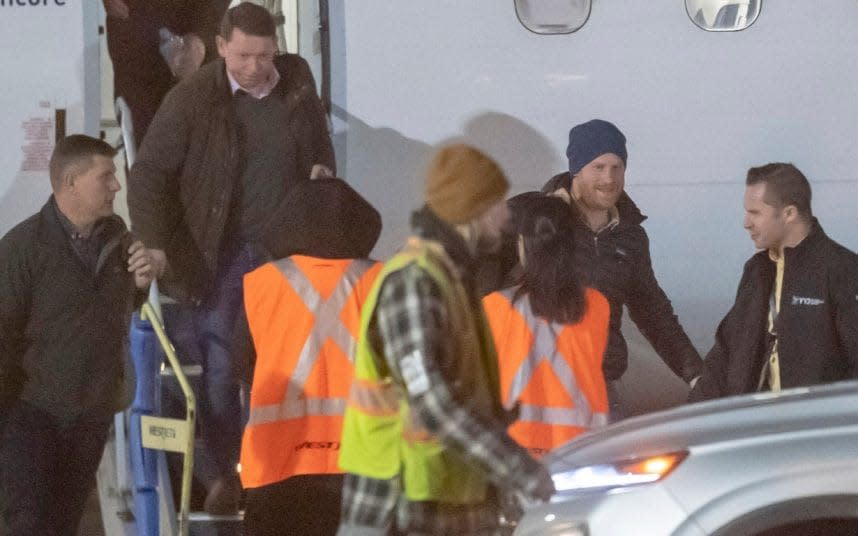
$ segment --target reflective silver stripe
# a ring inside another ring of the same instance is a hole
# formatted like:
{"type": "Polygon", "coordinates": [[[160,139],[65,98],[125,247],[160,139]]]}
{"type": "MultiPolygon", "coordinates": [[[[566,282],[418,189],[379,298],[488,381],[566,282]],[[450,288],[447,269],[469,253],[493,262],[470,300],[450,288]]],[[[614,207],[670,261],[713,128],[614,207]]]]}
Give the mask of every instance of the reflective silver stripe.
{"type": "Polygon", "coordinates": [[[388,379],[384,381],[369,381],[356,379],[353,383],[350,392],[350,403],[366,413],[373,415],[397,415],[400,408],[401,392],[397,385],[388,379]]]}
{"type": "Polygon", "coordinates": [[[610,422],[610,417],[608,413],[594,413],[591,421],[590,428],[597,428],[607,426],[610,422]]]}
{"type": "Polygon", "coordinates": [[[522,403],[520,410],[520,420],[540,422],[553,425],[588,427],[598,427],[607,424],[607,415],[603,413],[594,413],[586,397],[578,386],[573,370],[556,348],[557,334],[563,329],[563,325],[548,321],[533,314],[528,295],[521,296],[517,301],[513,302],[514,289],[506,289],[501,293],[524,319],[534,338],[530,351],[514,375],[506,402],[507,407],[512,407],[530,382],[536,370],[542,361],[546,360],[572,399],[575,407],[567,408],[545,407],[522,403]]]}
{"type": "MultiPolygon", "coordinates": [[[[522,404],[520,408],[519,420],[526,422],[538,422],[555,425],[560,425],[590,428],[596,428],[608,425],[608,415],[605,413],[594,413],[590,412],[590,419],[582,419],[582,413],[574,411],[577,408],[556,408],[552,407],[548,408],[529,404],[522,404]]],[[[590,411],[589,406],[586,411],[590,411]]]]}
{"type": "Polygon", "coordinates": [[[342,398],[305,398],[304,393],[304,386],[318,358],[320,350],[328,339],[332,340],[349,359],[353,361],[356,342],[354,338],[339,318],[348,299],[357,283],[364,274],[375,263],[365,260],[355,260],[349,265],[331,296],[326,300],[321,296],[310,281],[289,257],[273,263],[304,302],[315,318],[314,325],[302,348],[281,403],[251,408],[247,425],[255,425],[303,417],[309,415],[325,415],[332,416],[341,415],[345,412],[346,400],[342,398]]]}

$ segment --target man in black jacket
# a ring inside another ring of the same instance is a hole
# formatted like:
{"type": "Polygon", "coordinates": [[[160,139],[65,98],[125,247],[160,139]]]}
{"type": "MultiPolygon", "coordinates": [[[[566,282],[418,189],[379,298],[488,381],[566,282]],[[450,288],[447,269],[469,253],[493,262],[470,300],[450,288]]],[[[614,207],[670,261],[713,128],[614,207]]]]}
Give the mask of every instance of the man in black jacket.
{"type": "Polygon", "coordinates": [[[113,213],[113,199],[119,188],[113,161],[114,149],[101,140],[75,134],[58,142],[50,161],[50,176],[54,194],[38,213],[16,226],[0,240],[0,484],[0,534],[73,534],[83,512],[84,502],[94,486],[94,478],[113,414],[127,406],[133,397],[134,374],[127,356],[127,337],[131,312],[142,294],[134,290],[147,288],[155,272],[150,252],[138,241],[133,243],[123,221],[113,213]]]}
{"type": "Polygon", "coordinates": [[[706,357],[702,376],[690,395],[690,402],[759,391],[778,391],[786,388],[825,383],[858,377],[858,256],[827,237],[811,211],[811,188],[805,176],[792,164],[774,163],[748,170],[744,200],[744,225],[759,252],[746,262],[734,305],[717,328],[715,344],[706,357]]]}
{"type": "Polygon", "coordinates": [[[646,218],[624,191],[624,180],[627,158],[626,139],[616,126],[604,120],[595,119],[570,129],[567,152],[569,172],[554,176],[543,188],[543,192],[559,195],[577,207],[576,216],[576,267],[585,284],[598,290],[608,298],[611,309],[608,342],[602,368],[607,382],[612,421],[623,416],[616,384],[627,368],[628,349],[621,331],[623,305],[627,306],[632,319],[659,355],[677,376],[690,383],[699,376],[701,358],[679,323],[670,301],[656,279],[652,268],[647,235],[641,224],[646,218]]]}

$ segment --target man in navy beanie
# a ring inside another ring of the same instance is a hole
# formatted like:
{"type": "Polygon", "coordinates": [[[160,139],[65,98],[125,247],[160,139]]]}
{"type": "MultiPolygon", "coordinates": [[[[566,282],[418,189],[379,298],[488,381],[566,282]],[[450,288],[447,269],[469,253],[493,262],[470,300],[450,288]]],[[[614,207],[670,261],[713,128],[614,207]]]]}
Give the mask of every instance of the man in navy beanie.
{"type": "Polygon", "coordinates": [[[611,310],[608,344],[603,362],[603,370],[607,384],[612,421],[623,416],[616,384],[627,368],[628,350],[621,328],[623,306],[628,307],[630,316],[658,354],[674,373],[688,383],[693,383],[699,375],[702,365],[701,357],[680,325],[669,300],[655,278],[651,262],[648,237],[641,224],[646,218],[624,191],[624,178],[627,161],[626,138],[614,124],[600,119],[594,119],[570,129],[567,152],[569,171],[553,177],[543,188],[543,192],[560,196],[577,206],[576,247],[577,269],[586,284],[602,292],[609,299],[611,310]]]}

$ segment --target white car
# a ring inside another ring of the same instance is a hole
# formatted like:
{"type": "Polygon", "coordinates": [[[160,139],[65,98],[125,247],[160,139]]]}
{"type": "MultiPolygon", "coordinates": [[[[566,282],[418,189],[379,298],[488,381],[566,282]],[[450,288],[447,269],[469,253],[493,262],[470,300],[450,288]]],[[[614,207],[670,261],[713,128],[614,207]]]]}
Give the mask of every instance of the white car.
{"type": "Polygon", "coordinates": [[[552,452],[546,459],[558,491],[549,503],[528,508],[514,533],[518,535],[564,535],[568,536],[639,535],[701,536],[706,535],[858,535],[858,381],[849,381],[828,385],[736,397],[690,405],[627,420],[581,437],[552,452]]]}

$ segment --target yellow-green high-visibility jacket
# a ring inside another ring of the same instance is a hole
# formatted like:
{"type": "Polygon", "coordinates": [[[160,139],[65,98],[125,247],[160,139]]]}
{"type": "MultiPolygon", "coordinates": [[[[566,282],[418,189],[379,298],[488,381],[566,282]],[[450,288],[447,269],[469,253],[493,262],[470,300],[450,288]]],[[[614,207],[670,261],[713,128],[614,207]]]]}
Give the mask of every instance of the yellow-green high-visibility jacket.
{"type": "Polygon", "coordinates": [[[457,504],[472,504],[484,501],[488,483],[483,473],[451,454],[446,447],[423,426],[418,415],[411,413],[403,382],[391,374],[384,357],[376,354],[367,332],[376,308],[380,289],[389,274],[415,263],[439,286],[447,310],[450,330],[449,338],[441,344],[449,344],[458,368],[455,372],[456,392],[467,394],[470,409],[487,418],[497,417],[501,413],[497,360],[492,338],[479,302],[476,309],[469,304],[467,294],[454,266],[439,243],[411,237],[405,249],[386,263],[364,305],[355,364],[355,376],[345,415],[339,462],[343,471],[376,479],[390,479],[401,473],[405,496],[411,501],[433,501],[457,504]]]}

